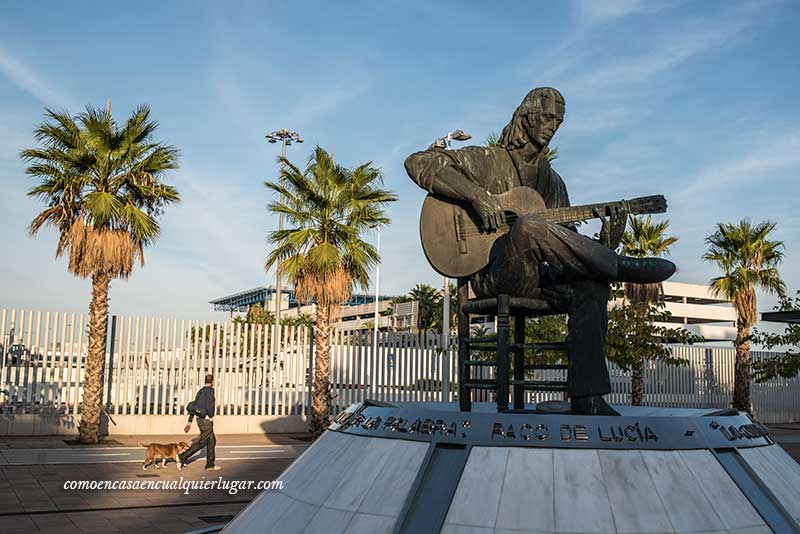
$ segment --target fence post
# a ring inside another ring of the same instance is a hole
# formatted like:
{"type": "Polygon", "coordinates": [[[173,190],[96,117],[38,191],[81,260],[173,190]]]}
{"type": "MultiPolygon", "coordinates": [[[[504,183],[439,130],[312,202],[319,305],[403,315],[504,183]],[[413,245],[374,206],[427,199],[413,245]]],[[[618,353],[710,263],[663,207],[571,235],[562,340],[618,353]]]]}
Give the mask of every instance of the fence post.
{"type": "Polygon", "coordinates": [[[716,404],[716,397],[714,387],[713,351],[709,348],[703,348],[704,356],[704,393],[704,399],[711,399],[711,402],[706,401],[706,404],[716,404]]]}
{"type": "Polygon", "coordinates": [[[312,393],[314,370],[314,358],[315,336],[315,327],[313,325],[308,327],[309,331],[308,360],[306,383],[306,394],[307,398],[305,414],[306,420],[310,419],[310,415],[312,411],[312,406],[313,398],[312,393]]]}
{"type": "MultiPolygon", "coordinates": [[[[365,392],[365,399],[378,399],[378,395],[379,375],[382,379],[385,376],[386,368],[381,366],[381,361],[380,354],[386,354],[386,336],[384,335],[383,339],[384,343],[377,342],[377,349],[370,359],[371,363],[370,373],[368,383],[369,387],[369,391],[365,392]]],[[[389,347],[390,350],[395,350],[397,339],[396,333],[392,332],[389,347]]]]}
{"type": "Polygon", "coordinates": [[[451,379],[450,372],[451,368],[450,363],[450,336],[446,334],[442,334],[442,344],[443,350],[441,354],[441,358],[439,363],[442,374],[441,395],[440,402],[449,402],[450,381],[451,379]]]}
{"type": "Polygon", "coordinates": [[[114,356],[115,348],[117,315],[111,315],[111,325],[108,342],[109,357],[108,359],[107,380],[106,410],[109,414],[111,411],[111,399],[113,376],[114,356]]]}

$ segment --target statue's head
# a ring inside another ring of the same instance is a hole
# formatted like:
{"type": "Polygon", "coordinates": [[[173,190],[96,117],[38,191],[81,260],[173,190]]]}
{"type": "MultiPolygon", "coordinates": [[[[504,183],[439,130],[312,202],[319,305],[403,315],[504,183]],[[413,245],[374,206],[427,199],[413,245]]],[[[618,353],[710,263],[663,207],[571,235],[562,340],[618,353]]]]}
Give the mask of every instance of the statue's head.
{"type": "Polygon", "coordinates": [[[504,129],[498,141],[499,145],[509,149],[517,149],[531,143],[539,150],[548,145],[564,118],[565,104],[564,98],[558,90],[549,87],[535,88],[528,93],[514,112],[511,121],[504,129]]]}

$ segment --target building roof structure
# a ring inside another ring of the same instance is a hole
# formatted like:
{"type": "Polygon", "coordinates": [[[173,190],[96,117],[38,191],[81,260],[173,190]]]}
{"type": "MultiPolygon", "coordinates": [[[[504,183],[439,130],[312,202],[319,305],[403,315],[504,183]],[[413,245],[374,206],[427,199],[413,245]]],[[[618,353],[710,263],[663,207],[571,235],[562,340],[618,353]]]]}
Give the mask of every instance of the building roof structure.
{"type": "MultiPolygon", "coordinates": [[[[264,287],[262,286],[209,301],[214,307],[214,311],[231,311],[242,312],[246,311],[249,307],[258,303],[262,304],[274,300],[276,292],[275,287],[264,287]]],[[[344,305],[357,305],[373,303],[375,300],[375,295],[360,294],[354,294],[344,305]]],[[[288,297],[289,309],[300,305],[293,289],[282,289],[281,292],[284,299],[288,297]]],[[[390,296],[380,295],[378,300],[391,300],[390,296]]]]}
{"type": "Polygon", "coordinates": [[[766,312],[761,314],[761,320],[766,321],[796,324],[800,324],[800,310],[792,310],[788,311],[766,312]]]}

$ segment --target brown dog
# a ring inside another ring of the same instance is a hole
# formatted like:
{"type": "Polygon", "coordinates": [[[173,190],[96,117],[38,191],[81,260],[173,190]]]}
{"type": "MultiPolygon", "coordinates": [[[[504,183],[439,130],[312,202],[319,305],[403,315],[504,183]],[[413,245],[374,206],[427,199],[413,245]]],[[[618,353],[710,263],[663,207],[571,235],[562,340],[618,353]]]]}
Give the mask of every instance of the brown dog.
{"type": "Polygon", "coordinates": [[[178,455],[190,448],[186,442],[182,442],[167,444],[156,444],[158,443],[145,444],[138,442],[139,446],[147,448],[147,455],[143,465],[144,471],[152,462],[156,468],[165,467],[166,458],[171,458],[176,462],[176,466],[179,471],[183,467],[178,455]],[[157,462],[158,458],[163,459],[160,467],[157,462]]]}

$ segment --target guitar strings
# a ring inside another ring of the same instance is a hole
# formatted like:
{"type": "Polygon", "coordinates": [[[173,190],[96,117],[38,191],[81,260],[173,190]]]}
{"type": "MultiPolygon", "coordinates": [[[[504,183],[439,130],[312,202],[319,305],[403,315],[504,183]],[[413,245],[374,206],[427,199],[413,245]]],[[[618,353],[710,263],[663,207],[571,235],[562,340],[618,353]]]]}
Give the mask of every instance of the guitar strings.
{"type": "MultiPolygon", "coordinates": [[[[463,221],[458,223],[458,230],[459,236],[466,237],[472,237],[497,232],[491,232],[483,230],[476,226],[467,230],[465,227],[465,223],[463,221]]],[[[513,214],[505,217],[504,219],[505,223],[495,230],[499,230],[505,227],[509,230],[520,217],[520,216],[513,214]]],[[[545,221],[555,224],[559,224],[567,222],[574,222],[574,217],[564,218],[557,218],[545,217],[545,221]]]]}
{"type": "MultiPolygon", "coordinates": [[[[550,216],[544,216],[546,221],[555,224],[559,224],[571,222],[583,221],[597,217],[593,212],[597,209],[605,213],[612,205],[605,205],[601,208],[579,207],[579,206],[563,208],[563,210],[573,213],[577,210],[581,210],[580,214],[585,216],[577,217],[573,215],[557,217],[553,215],[558,214],[561,208],[549,210],[550,216]]],[[[463,220],[458,223],[458,232],[460,236],[469,237],[484,235],[496,232],[489,232],[482,229],[476,225],[473,229],[466,229],[463,220]]],[[[658,213],[659,210],[646,205],[632,205],[633,201],[628,201],[628,209],[629,213],[636,214],[640,212],[644,213],[651,210],[658,213]]],[[[497,228],[498,231],[503,227],[508,227],[509,230],[520,217],[519,215],[512,213],[504,217],[504,224],[497,228]]]]}

